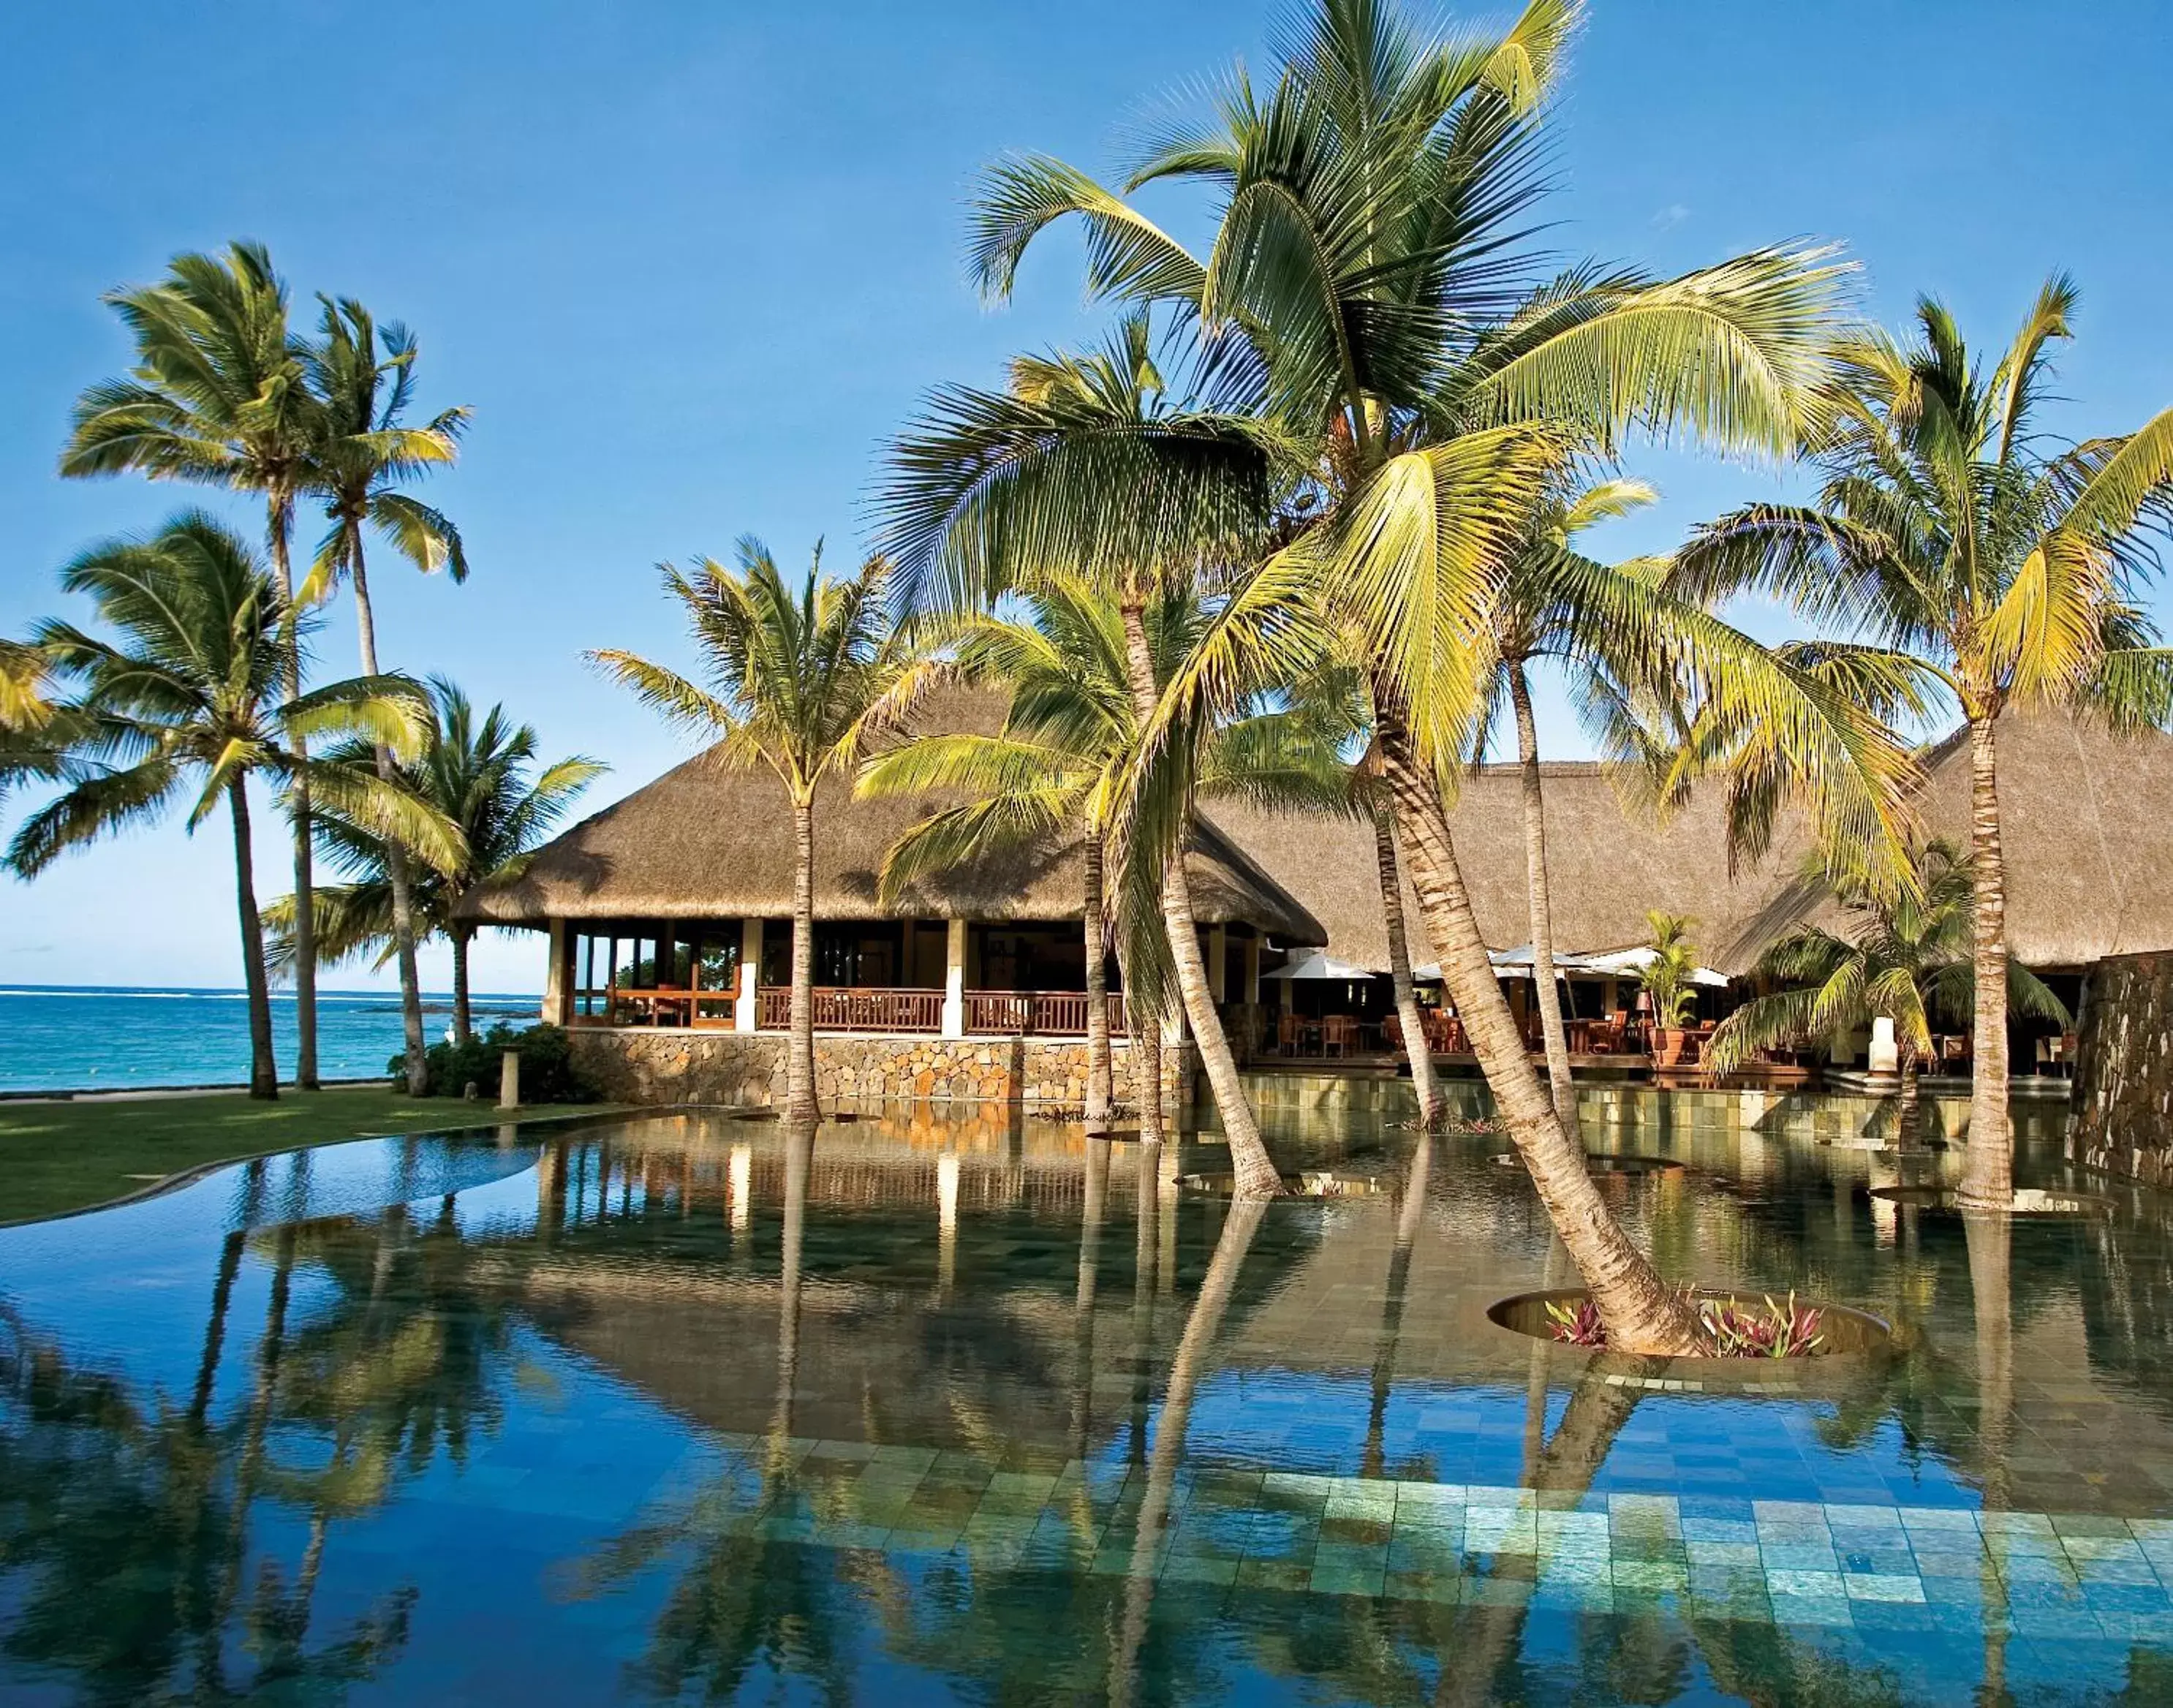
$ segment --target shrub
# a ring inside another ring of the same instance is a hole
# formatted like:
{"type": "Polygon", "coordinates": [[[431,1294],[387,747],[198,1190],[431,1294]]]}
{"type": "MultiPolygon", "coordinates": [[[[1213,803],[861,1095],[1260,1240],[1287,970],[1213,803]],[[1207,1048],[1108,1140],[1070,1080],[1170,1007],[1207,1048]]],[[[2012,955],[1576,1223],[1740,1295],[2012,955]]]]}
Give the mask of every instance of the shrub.
{"type": "MultiPolygon", "coordinates": [[[[1784,1307],[1766,1296],[1763,1309],[1743,1306],[1736,1299],[1693,1301],[1712,1356],[1752,1358],[1809,1357],[1824,1345],[1820,1309],[1799,1305],[1793,1290],[1784,1307]]],[[[1556,1341],[1587,1348],[1604,1349],[1608,1340],[1597,1307],[1588,1298],[1572,1302],[1548,1301],[1545,1307],[1550,1334],[1556,1341]]]]}
{"type": "Polygon", "coordinates": [[[1606,1334],[1596,1305],[1588,1298],[1572,1303],[1549,1301],[1545,1307],[1553,1339],[1578,1346],[1598,1348],[1606,1345],[1606,1334]]]}
{"type": "Polygon", "coordinates": [[[1734,1300],[1703,1301],[1700,1307],[1700,1321],[1718,1356],[1782,1358],[1808,1356],[1818,1350],[1825,1339],[1820,1332],[1821,1312],[1816,1308],[1799,1306],[1792,1290],[1785,1307],[1777,1305],[1769,1295],[1764,1301],[1764,1311],[1743,1307],[1734,1300]]]}
{"type": "MultiPolygon", "coordinates": [[[[559,1027],[541,1024],[516,1032],[501,1021],[464,1045],[442,1042],[426,1048],[426,1096],[461,1097],[469,1082],[476,1084],[483,1096],[494,1102],[500,1082],[502,1053],[510,1048],[520,1056],[520,1096],[523,1104],[596,1102],[599,1092],[574,1064],[567,1033],[559,1027]]],[[[404,1080],[407,1060],[405,1051],[390,1059],[388,1071],[396,1080],[404,1080]]]]}

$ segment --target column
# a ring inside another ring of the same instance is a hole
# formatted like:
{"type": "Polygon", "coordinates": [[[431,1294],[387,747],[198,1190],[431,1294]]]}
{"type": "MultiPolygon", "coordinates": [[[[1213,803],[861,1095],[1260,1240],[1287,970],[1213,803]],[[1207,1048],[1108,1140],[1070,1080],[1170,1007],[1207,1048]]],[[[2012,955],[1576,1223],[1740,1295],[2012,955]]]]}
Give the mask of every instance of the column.
{"type": "Polygon", "coordinates": [[[946,921],[946,959],[945,991],[941,1015],[941,1036],[956,1039],[965,1035],[965,1010],[964,998],[968,924],[963,919],[954,918],[946,921]]]}
{"type": "Polygon", "coordinates": [[[1243,940],[1243,999],[1248,1005],[1257,1007],[1261,1002],[1260,983],[1263,939],[1256,933],[1243,940]]]}
{"type": "Polygon", "coordinates": [[[762,958],[763,922],[758,917],[742,920],[738,989],[735,1007],[735,1027],[739,1032],[750,1033],[758,1031],[759,1009],[758,986],[762,958]]]}
{"type": "Polygon", "coordinates": [[[542,1023],[563,1026],[569,1017],[566,1010],[566,976],[568,956],[568,939],[565,920],[553,919],[548,924],[548,957],[540,1016],[542,1023]]]}
{"type": "Polygon", "coordinates": [[[1226,1000],[1227,930],[1225,924],[1216,923],[1207,929],[1205,949],[1210,993],[1214,1001],[1219,1005],[1226,1000]]]}

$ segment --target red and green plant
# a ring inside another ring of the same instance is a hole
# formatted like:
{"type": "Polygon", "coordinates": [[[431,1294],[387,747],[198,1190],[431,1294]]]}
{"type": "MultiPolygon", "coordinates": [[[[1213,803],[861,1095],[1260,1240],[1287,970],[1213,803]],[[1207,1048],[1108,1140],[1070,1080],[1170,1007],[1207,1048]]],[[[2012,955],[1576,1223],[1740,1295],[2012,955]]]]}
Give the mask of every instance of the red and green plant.
{"type": "Polygon", "coordinates": [[[1606,1344],[1606,1333],[1597,1305],[1588,1297],[1569,1301],[1547,1301],[1545,1308],[1553,1338],[1558,1341],[1589,1348],[1604,1348],[1606,1344]]]}
{"type": "MultiPolygon", "coordinates": [[[[1724,1301],[1686,1299],[1693,1305],[1712,1356],[1750,1358],[1809,1357],[1824,1347],[1821,1309],[1800,1304],[1792,1289],[1784,1307],[1766,1295],[1762,1311],[1755,1306],[1745,1307],[1732,1296],[1724,1301]]],[[[1552,1339],[1559,1342],[1593,1349],[1604,1349],[1608,1339],[1597,1307],[1588,1298],[1547,1301],[1544,1307],[1552,1339]]]]}
{"type": "Polygon", "coordinates": [[[1740,1305],[1735,1299],[1702,1301],[1698,1307],[1700,1321],[1717,1356],[1782,1358],[1811,1356],[1823,1344],[1820,1309],[1799,1305],[1793,1289],[1784,1307],[1766,1295],[1763,1312],[1740,1305]]]}

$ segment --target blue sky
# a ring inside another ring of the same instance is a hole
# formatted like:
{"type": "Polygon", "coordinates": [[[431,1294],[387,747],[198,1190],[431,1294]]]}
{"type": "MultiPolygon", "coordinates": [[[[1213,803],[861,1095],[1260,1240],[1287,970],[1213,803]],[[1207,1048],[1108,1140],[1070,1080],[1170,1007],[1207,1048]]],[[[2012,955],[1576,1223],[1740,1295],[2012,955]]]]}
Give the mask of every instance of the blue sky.
{"type": "MultiPolygon", "coordinates": [[[[247,234],[267,242],[301,302],[319,288],[354,294],[421,333],[423,400],[476,410],[464,465],[432,491],[466,531],[475,573],[463,589],[383,567],[375,577],[387,661],[454,676],[539,725],[548,752],[585,751],[614,764],[592,805],[636,786],[686,750],[580,664],[581,649],[609,644],[677,655],[652,567],[760,533],[788,563],[826,534],[834,554],[857,546],[882,442],[932,385],[994,377],[1009,352],[1094,337],[1070,251],[1049,244],[1006,310],[984,310],[962,276],[962,206],[982,164],[1011,148],[1105,164],[1123,127],[1239,54],[1260,65],[1277,11],[1254,0],[1054,7],[553,3],[266,3],[14,7],[0,14],[0,51],[17,71],[0,116],[0,211],[11,261],[0,273],[0,632],[60,607],[52,571],[92,538],[150,526],[191,495],[132,481],[63,484],[51,472],[70,399],[127,355],[100,291],[157,275],[169,253],[247,234]]],[[[2164,188],[2173,149],[2156,7],[1831,0],[1812,8],[1685,0],[1597,0],[1556,119],[1557,247],[1673,272],[1778,239],[1840,240],[1863,265],[1865,304],[1891,321],[1925,288],[1946,296],[1978,341],[2003,341],[2049,268],[2069,268],[2084,288],[2080,336],[2063,360],[2062,430],[2117,431],[2173,401],[2173,348],[2160,332],[2172,254],[2164,188]]],[[[229,843],[171,825],[68,859],[32,887],[0,880],[0,981],[236,983],[229,843]]],[[[1622,550],[1663,548],[1697,519],[1776,484],[1771,472],[1658,454],[1634,459],[1666,501],[1615,535],[1622,550]]],[[[483,949],[483,988],[527,989],[541,982],[533,938],[483,949]]],[[[354,644],[343,613],[321,639],[327,664],[344,668],[354,644]]],[[[1155,206],[1180,231],[1197,229],[1197,206],[1175,196],[1155,206]]],[[[1556,752],[1577,751],[1558,714],[1545,732],[1556,752]]],[[[284,888],[267,833],[264,887],[284,888]]]]}

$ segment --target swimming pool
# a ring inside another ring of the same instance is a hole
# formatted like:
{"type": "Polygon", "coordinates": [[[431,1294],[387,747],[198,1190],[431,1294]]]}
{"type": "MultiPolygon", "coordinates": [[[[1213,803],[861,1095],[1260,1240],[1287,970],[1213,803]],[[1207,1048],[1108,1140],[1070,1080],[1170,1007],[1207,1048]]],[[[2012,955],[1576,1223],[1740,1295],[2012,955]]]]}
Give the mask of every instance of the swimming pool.
{"type": "Polygon", "coordinates": [[[2068,1176],[2048,1123],[2025,1132],[2021,1181],[2090,1195],[2079,1214],[1987,1223],[1881,1197],[1895,1161],[1836,1142],[1833,1107],[1804,1099],[1771,1112],[1693,1094],[1587,1111],[1593,1146],[1680,1159],[1684,1170],[1610,1177],[1606,1188],[1671,1276],[1858,1305],[1895,1325],[1894,1353],[1685,1378],[1514,1335],[1486,1316],[1502,1296],[1569,1279],[1529,1185],[1476,1123],[1426,1145],[1365,1109],[1270,1109],[1270,1142],[1286,1167],[1333,1174],[1338,1195],[1246,1208],[1177,1183],[1216,1173],[1220,1147],[1192,1135],[1158,1157],[1007,1112],[898,1105],[796,1140],[773,1123],[693,1113],[347,1145],[262,1160],[133,1205],[0,1232],[0,1698],[26,1700],[680,1701],[1361,1702],[1970,1701],[1988,1684],[2022,1699],[2173,1698],[2173,1234],[2165,1200],[2068,1176]]]}

